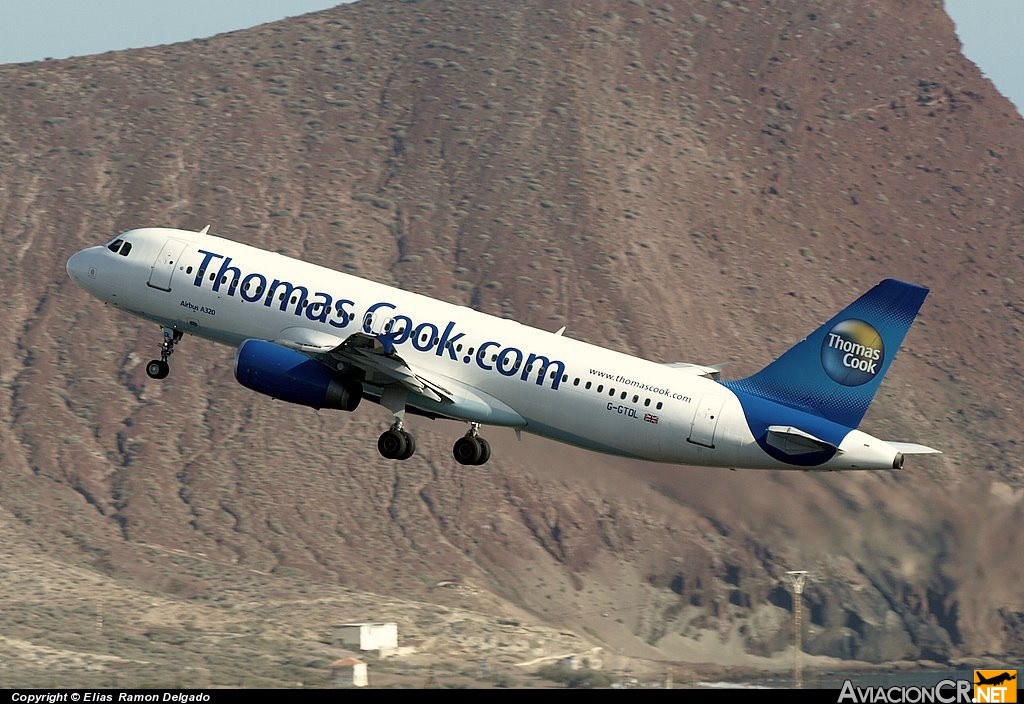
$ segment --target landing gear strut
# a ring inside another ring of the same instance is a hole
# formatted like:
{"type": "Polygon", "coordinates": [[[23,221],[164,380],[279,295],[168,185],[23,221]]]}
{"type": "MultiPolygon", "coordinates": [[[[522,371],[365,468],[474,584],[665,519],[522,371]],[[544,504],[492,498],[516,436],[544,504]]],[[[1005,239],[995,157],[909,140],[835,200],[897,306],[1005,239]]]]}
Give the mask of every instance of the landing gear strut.
{"type": "Polygon", "coordinates": [[[158,360],[151,360],[147,365],[146,370],[149,377],[156,379],[163,379],[167,377],[169,373],[169,366],[167,360],[174,350],[174,346],[181,340],[183,335],[182,331],[169,327],[163,327],[163,341],[160,346],[161,352],[161,358],[158,360]]]}
{"type": "Polygon", "coordinates": [[[414,454],[416,447],[415,438],[403,428],[403,422],[408,392],[399,385],[395,384],[385,388],[381,398],[382,405],[392,412],[395,420],[391,427],[380,436],[378,442],[378,450],[385,459],[407,460],[414,454]]]}
{"type": "Polygon", "coordinates": [[[470,429],[465,436],[458,439],[453,446],[453,455],[460,464],[467,465],[483,465],[489,460],[491,452],[489,443],[483,438],[479,436],[479,423],[471,423],[470,429]]]}

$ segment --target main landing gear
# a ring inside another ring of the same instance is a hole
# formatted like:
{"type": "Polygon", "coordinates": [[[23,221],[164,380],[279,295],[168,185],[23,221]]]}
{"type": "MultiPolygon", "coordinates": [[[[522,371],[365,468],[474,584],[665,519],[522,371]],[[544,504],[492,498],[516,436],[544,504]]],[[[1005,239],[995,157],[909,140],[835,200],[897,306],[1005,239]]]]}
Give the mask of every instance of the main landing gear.
{"type": "Polygon", "coordinates": [[[164,339],[160,346],[161,352],[161,358],[158,360],[151,360],[147,365],[146,369],[148,376],[154,379],[163,379],[167,377],[169,373],[169,366],[167,360],[174,350],[174,346],[181,340],[183,335],[182,331],[167,327],[163,327],[163,334],[164,339]]]}
{"type": "Polygon", "coordinates": [[[396,420],[392,427],[383,433],[378,439],[378,450],[385,459],[407,460],[414,454],[416,446],[415,438],[409,433],[403,429],[401,420],[396,420]]]}
{"type": "MultiPolygon", "coordinates": [[[[386,431],[379,436],[378,443],[378,450],[384,459],[407,460],[414,454],[416,447],[415,438],[403,428],[402,420],[396,417],[394,424],[386,431]]],[[[483,465],[489,460],[491,453],[490,445],[486,440],[478,435],[479,423],[471,423],[471,427],[468,433],[456,441],[453,447],[453,455],[460,464],[467,465],[483,465]]]]}
{"type": "Polygon", "coordinates": [[[489,460],[491,453],[490,445],[486,440],[478,435],[479,429],[479,423],[474,422],[465,436],[458,439],[453,446],[453,455],[460,464],[467,465],[483,465],[489,460]]]}

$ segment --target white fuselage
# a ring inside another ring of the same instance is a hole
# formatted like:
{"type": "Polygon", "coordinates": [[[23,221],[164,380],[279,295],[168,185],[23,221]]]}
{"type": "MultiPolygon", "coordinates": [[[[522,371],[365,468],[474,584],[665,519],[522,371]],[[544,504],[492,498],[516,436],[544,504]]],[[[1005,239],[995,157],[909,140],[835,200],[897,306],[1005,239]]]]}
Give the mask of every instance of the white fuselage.
{"type": "MultiPolygon", "coordinates": [[[[482,399],[497,399],[513,413],[478,412],[473,405],[450,407],[429,399],[410,395],[408,404],[428,413],[493,425],[506,425],[596,451],[660,462],[750,468],[794,468],[767,455],[753,438],[738,397],[728,388],[693,371],[652,362],[563,336],[208,234],[161,228],[131,230],[120,237],[133,246],[127,257],[100,246],[83,250],[69,260],[68,270],[80,285],[102,300],[158,324],[236,347],[246,339],[344,339],[355,332],[376,333],[387,322],[403,331],[394,348],[409,366],[482,399]]],[[[816,470],[891,466],[892,446],[852,429],[837,456],[816,470]]]]}

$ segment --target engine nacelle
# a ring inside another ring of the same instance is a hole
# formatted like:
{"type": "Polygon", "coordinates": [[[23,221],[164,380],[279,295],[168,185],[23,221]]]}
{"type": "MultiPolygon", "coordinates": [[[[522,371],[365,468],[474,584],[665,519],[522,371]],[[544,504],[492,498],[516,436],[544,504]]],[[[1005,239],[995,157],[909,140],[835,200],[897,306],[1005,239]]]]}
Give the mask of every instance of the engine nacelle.
{"type": "Polygon", "coordinates": [[[277,399],[315,408],[329,408],[352,411],[357,407],[362,397],[362,387],[359,381],[340,376],[324,365],[300,352],[263,340],[249,339],[242,342],[236,353],[234,367],[235,378],[245,387],[277,399]]]}

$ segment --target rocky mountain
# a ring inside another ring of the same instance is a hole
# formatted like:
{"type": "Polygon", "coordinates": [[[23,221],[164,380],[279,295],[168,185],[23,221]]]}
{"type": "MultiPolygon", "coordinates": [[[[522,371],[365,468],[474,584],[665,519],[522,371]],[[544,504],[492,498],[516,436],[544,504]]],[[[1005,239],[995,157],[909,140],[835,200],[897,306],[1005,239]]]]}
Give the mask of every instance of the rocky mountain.
{"type": "Polygon", "coordinates": [[[964,56],[940,0],[588,1],[365,1],[184,44],[0,67],[0,261],[1,445],[0,507],[5,585],[0,635],[17,655],[0,670],[13,683],[295,684],[320,682],[335,654],[331,623],[392,619],[424,660],[389,666],[393,680],[444,665],[454,677],[481,658],[517,674],[566,651],[601,653],[605,667],[790,667],[793,606],[785,571],[808,570],[803,641],[810,664],[1005,661],[1024,653],[1022,320],[1024,268],[1024,122],[964,56]],[[730,379],[754,372],[879,279],[894,275],[932,290],[863,425],[869,434],[937,446],[944,455],[910,459],[904,472],[824,474],[711,470],[623,461],[492,428],[493,460],[482,469],[458,466],[449,453],[462,424],[417,421],[418,455],[401,465],[379,458],[374,445],[390,414],[369,403],[350,415],[285,405],[242,389],[232,380],[232,350],[190,337],[179,346],[169,379],[154,383],[143,369],[160,341],[160,329],[103,307],[74,286],[63,270],[70,253],[136,226],[204,227],[212,232],[393,284],[660,361],[726,362],[730,379]]]}

